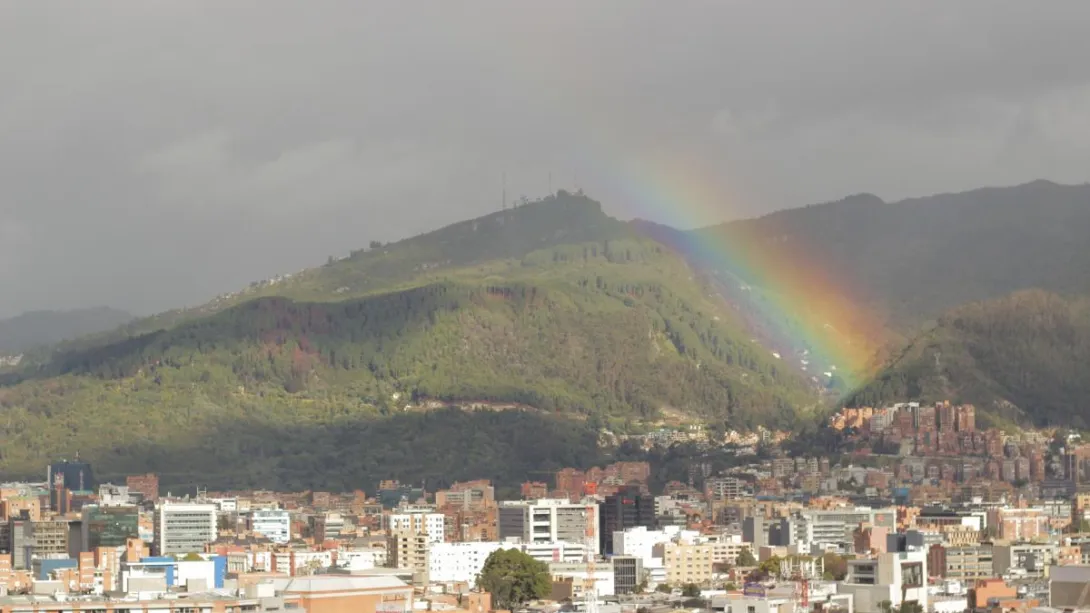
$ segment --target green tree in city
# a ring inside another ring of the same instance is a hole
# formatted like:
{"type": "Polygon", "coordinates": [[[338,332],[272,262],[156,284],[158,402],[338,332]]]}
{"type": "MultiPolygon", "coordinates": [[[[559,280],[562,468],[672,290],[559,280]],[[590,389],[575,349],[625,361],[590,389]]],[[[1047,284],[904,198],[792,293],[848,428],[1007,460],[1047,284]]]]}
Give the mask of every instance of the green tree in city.
{"type": "Polygon", "coordinates": [[[551,582],[547,565],[518,550],[509,549],[495,551],[487,559],[477,580],[477,587],[492,594],[495,608],[512,610],[530,601],[548,596],[551,589],[551,582]]]}
{"type": "Polygon", "coordinates": [[[758,562],[750,549],[742,549],[738,556],[736,562],[737,566],[748,567],[756,566],[758,562]]]}
{"type": "Polygon", "coordinates": [[[701,589],[696,584],[692,583],[685,584],[682,589],[682,596],[686,598],[699,598],[701,594],[701,589]]]}
{"type": "Polygon", "coordinates": [[[759,564],[757,569],[758,573],[766,575],[770,577],[778,577],[780,573],[782,560],[779,556],[772,556],[759,564]]]}
{"type": "Polygon", "coordinates": [[[847,574],[847,558],[830,552],[823,555],[824,578],[831,580],[843,580],[847,574]]]}

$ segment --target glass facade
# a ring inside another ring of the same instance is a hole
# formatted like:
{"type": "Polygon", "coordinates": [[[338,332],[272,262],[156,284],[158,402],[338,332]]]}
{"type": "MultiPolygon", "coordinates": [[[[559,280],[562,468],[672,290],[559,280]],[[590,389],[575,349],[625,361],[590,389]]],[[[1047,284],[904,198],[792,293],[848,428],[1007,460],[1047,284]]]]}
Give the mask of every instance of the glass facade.
{"type": "Polygon", "coordinates": [[[88,507],[84,512],[84,528],[86,532],[86,547],[91,551],[98,547],[116,547],[125,546],[127,538],[137,538],[139,534],[139,519],[137,507],[88,507]]]}

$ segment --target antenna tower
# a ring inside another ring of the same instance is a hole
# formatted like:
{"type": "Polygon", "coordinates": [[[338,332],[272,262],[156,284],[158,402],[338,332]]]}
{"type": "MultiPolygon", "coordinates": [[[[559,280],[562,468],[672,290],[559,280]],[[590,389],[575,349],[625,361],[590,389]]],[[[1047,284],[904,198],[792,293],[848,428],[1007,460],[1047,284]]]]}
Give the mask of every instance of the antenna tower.
{"type": "Polygon", "coordinates": [[[595,570],[596,557],[594,552],[597,544],[596,522],[597,506],[592,504],[587,504],[585,512],[585,549],[587,564],[587,576],[583,595],[584,601],[584,613],[598,613],[598,600],[596,587],[595,570]]]}
{"type": "Polygon", "coordinates": [[[501,210],[507,210],[506,183],[506,172],[502,172],[502,185],[501,206],[501,210]]]}
{"type": "Polygon", "coordinates": [[[804,613],[809,610],[809,580],[805,577],[799,568],[794,574],[793,579],[795,586],[794,593],[797,612],[804,613]]]}

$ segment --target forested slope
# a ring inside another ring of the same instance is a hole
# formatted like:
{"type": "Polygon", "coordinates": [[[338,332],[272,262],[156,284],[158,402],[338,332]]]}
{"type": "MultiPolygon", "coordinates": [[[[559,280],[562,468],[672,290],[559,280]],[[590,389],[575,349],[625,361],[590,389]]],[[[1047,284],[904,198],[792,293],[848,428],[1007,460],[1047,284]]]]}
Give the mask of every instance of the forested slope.
{"type": "MultiPolygon", "coordinates": [[[[78,449],[106,474],[142,470],[150,462],[169,463],[175,482],[183,482],[213,458],[235,485],[280,486],[282,474],[298,480],[319,479],[324,455],[300,450],[301,441],[315,441],[341,427],[371,435],[387,419],[450,404],[521,408],[539,416],[562,415],[581,432],[605,425],[622,429],[667,409],[747,427],[757,424],[787,426],[816,403],[816,395],[803,379],[749,339],[741,324],[679,256],[603,216],[597,207],[554,205],[527,209],[535,224],[519,226],[519,211],[504,213],[502,225],[520,237],[518,241],[468,225],[375,250],[225,299],[222,305],[175,314],[167,326],[162,318],[133,323],[126,331],[63,345],[48,358],[5,376],[0,385],[0,470],[6,475],[37,475],[42,464],[59,452],[78,449]],[[255,453],[278,467],[276,474],[254,468],[255,453]],[[246,433],[263,432],[258,441],[246,433]]],[[[360,479],[382,478],[388,466],[345,467],[360,479]]],[[[568,457],[549,442],[542,443],[557,460],[568,457]]],[[[501,460],[521,467],[523,461],[505,457],[501,460]]]]}
{"type": "Polygon", "coordinates": [[[929,401],[948,399],[976,404],[987,413],[1003,419],[1040,425],[1068,425],[1083,428],[1090,426],[1090,340],[1090,301],[1084,298],[1067,298],[1039,290],[1027,290],[996,300],[974,303],[953,310],[940,318],[935,326],[914,339],[875,379],[845,399],[846,406],[875,405],[890,401],[919,399],[929,401]]]}

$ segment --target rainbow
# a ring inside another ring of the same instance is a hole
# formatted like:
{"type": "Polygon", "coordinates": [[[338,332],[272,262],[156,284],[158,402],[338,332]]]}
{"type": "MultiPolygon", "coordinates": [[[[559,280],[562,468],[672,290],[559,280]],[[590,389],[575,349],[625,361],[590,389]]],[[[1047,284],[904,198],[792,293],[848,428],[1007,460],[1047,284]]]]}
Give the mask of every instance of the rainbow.
{"type": "Polygon", "coordinates": [[[871,367],[884,325],[850,285],[821,264],[820,248],[802,243],[802,236],[783,241],[769,241],[767,231],[756,237],[725,226],[711,227],[744,212],[733,195],[716,183],[697,160],[666,162],[658,160],[651,164],[617,165],[607,173],[592,173],[595,183],[603,181],[607,192],[620,195],[626,216],[661,221],[679,229],[703,228],[686,233],[684,249],[719,271],[721,279],[747,301],[751,322],[758,321],[770,335],[764,338],[777,353],[792,351],[799,353],[781,358],[798,360],[808,373],[820,378],[831,371],[849,388],[855,387],[871,367]]]}

